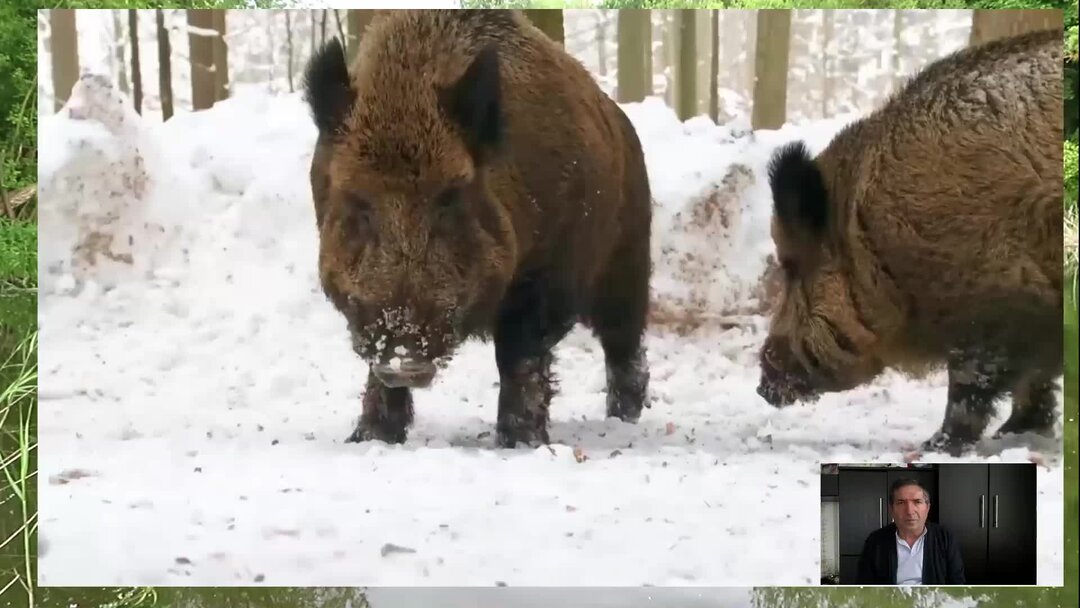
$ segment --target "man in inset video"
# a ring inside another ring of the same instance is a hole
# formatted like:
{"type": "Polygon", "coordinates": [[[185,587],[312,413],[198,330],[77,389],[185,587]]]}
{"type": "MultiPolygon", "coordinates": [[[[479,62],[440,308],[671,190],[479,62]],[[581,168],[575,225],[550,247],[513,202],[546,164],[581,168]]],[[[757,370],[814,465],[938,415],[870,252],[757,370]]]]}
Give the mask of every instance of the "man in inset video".
{"type": "Polygon", "coordinates": [[[865,541],[858,565],[858,584],[880,585],[965,585],[964,567],[959,546],[953,534],[939,525],[926,522],[930,506],[930,496],[926,489],[913,479],[897,479],[890,488],[889,508],[894,522],[871,533],[865,541]]]}

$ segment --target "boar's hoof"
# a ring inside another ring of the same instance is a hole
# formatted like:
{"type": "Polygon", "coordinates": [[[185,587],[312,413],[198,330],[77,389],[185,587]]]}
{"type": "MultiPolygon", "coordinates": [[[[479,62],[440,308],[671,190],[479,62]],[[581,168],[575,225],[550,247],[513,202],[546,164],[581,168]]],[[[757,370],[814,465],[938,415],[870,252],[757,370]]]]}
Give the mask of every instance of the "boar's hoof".
{"type": "Polygon", "coordinates": [[[404,427],[398,428],[391,428],[387,425],[366,420],[362,418],[355,430],[351,433],[345,441],[347,443],[358,443],[368,441],[377,440],[392,444],[397,444],[404,443],[406,436],[406,430],[404,427]]]}
{"type": "Polygon", "coordinates": [[[1034,433],[1049,438],[1054,438],[1055,434],[1053,420],[1032,420],[1028,417],[1020,417],[1013,415],[994,433],[993,439],[1001,439],[1004,435],[1011,434],[1034,433]]]}
{"type": "MultiPolygon", "coordinates": [[[[619,399],[613,395],[609,395],[607,401],[607,417],[614,417],[624,422],[635,423],[639,421],[643,407],[641,402],[635,402],[629,399],[619,399]]],[[[651,404],[646,404],[646,406],[651,406],[651,404]]]]}
{"type": "Polygon", "coordinates": [[[974,450],[974,442],[973,440],[955,436],[951,436],[943,431],[939,431],[921,445],[921,451],[926,452],[945,452],[952,456],[957,457],[962,455],[966,452],[974,450]]]}
{"type": "Polygon", "coordinates": [[[502,448],[513,449],[520,443],[535,448],[549,443],[549,439],[547,429],[543,427],[536,428],[523,425],[510,427],[500,425],[497,434],[497,438],[498,446],[502,448]]]}

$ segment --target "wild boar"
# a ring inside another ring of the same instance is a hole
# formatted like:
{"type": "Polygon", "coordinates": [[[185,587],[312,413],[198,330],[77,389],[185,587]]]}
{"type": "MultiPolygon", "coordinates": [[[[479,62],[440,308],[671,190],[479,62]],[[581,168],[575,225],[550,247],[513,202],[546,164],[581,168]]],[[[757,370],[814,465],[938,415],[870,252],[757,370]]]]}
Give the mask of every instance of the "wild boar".
{"type": "Polygon", "coordinates": [[[801,141],[786,145],[771,158],[769,176],[773,199],[772,236],[785,278],[785,286],[760,355],[761,376],[758,393],[776,407],[869,383],[887,367],[916,375],[944,364],[948,372],[948,393],[943,425],[921,448],[962,453],[983,436],[998,397],[1010,391],[1014,408],[997,434],[1030,431],[1052,435],[1056,416],[1055,379],[1062,373],[1063,351],[1062,35],[1060,30],[1024,35],[958,51],[927,66],[879,109],[846,127],[813,159],[801,141]]]}
{"type": "Polygon", "coordinates": [[[603,346],[607,373],[607,416],[636,422],[646,401],[648,369],[644,345],[650,273],[651,196],[641,146],[631,122],[579,63],[517,11],[384,11],[369,24],[350,68],[336,39],[318,51],[305,71],[305,92],[318,133],[310,174],[319,238],[319,273],[322,290],[347,322],[355,352],[369,365],[361,418],[349,441],[403,442],[413,418],[412,389],[428,387],[465,339],[493,340],[500,382],[496,431],[500,447],[548,443],[548,408],[553,395],[552,349],[578,321],[590,328],[603,346]]]}

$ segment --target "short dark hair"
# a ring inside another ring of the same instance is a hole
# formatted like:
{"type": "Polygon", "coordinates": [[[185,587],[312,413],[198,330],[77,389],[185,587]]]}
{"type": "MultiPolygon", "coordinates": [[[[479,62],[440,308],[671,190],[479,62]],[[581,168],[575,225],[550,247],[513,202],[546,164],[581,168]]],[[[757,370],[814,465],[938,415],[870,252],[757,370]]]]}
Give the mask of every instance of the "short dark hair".
{"type": "Polygon", "coordinates": [[[913,485],[919,487],[922,491],[928,505],[930,502],[930,495],[928,491],[921,483],[914,479],[910,478],[899,478],[890,486],[890,503],[894,502],[896,490],[905,487],[913,485]]]}

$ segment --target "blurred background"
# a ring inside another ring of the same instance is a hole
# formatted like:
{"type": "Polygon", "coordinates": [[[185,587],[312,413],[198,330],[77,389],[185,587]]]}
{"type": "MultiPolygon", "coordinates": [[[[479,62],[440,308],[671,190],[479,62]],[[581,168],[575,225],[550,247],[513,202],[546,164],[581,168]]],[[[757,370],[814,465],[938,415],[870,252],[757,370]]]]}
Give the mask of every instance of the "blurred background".
{"type": "MultiPolygon", "coordinates": [[[[620,102],[640,101],[647,96],[658,96],[684,120],[703,114],[720,124],[736,121],[753,128],[779,128],[781,124],[868,111],[883,101],[903,80],[931,60],[971,43],[1044,24],[1047,13],[1003,17],[1002,11],[960,10],[793,10],[789,11],[578,9],[525,11],[547,33],[558,40],[593,73],[603,88],[620,102]]],[[[374,10],[268,10],[260,11],[159,9],[152,11],[116,10],[83,11],[55,10],[38,12],[40,113],[51,113],[62,105],[81,71],[107,74],[122,92],[132,96],[137,112],[167,119],[175,113],[203,109],[247,86],[271,92],[295,92],[312,51],[331,37],[345,38],[351,55],[374,10]]]]}

